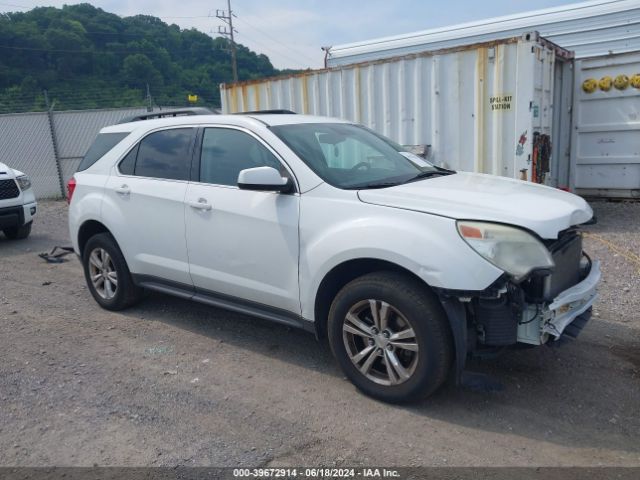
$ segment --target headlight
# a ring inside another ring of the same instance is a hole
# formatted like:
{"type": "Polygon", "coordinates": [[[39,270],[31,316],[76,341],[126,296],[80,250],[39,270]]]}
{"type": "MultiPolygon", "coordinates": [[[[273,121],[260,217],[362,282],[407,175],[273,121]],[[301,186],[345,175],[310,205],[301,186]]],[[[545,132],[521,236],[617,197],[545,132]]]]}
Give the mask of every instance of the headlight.
{"type": "Polygon", "coordinates": [[[521,281],[534,269],[552,269],[555,265],[550,253],[540,241],[532,235],[521,229],[504,225],[486,222],[458,221],[457,225],[458,231],[467,244],[483,257],[500,269],[513,276],[515,281],[521,281]]]}
{"type": "Polygon", "coordinates": [[[24,191],[30,188],[31,188],[31,183],[30,178],[26,175],[21,175],[16,178],[16,180],[21,190],[24,191]]]}

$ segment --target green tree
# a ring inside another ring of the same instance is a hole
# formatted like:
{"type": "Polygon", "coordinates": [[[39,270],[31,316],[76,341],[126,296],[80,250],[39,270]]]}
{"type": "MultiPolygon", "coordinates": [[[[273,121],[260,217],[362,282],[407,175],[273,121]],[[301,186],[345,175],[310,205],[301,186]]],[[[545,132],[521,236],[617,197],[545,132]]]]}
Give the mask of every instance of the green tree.
{"type": "Polygon", "coordinates": [[[162,77],[151,61],[146,55],[138,53],[126,57],[123,63],[123,70],[122,68],[123,77],[127,85],[140,87],[148,84],[152,87],[156,87],[162,85],[162,77]]]}
{"type": "MultiPolygon", "coordinates": [[[[219,84],[233,80],[227,39],[213,38],[195,29],[182,29],[174,23],[170,25],[153,16],[139,15],[123,18],[86,3],[56,7],[38,7],[26,12],[16,12],[0,15],[0,113],[41,108],[44,104],[42,90],[47,89],[57,108],[91,108],[141,105],[146,104],[146,84],[150,86],[151,93],[157,105],[185,105],[189,94],[199,95],[198,105],[219,106],[219,84]]],[[[242,45],[238,45],[239,76],[242,80],[279,74],[267,56],[253,52],[242,45]]]]}

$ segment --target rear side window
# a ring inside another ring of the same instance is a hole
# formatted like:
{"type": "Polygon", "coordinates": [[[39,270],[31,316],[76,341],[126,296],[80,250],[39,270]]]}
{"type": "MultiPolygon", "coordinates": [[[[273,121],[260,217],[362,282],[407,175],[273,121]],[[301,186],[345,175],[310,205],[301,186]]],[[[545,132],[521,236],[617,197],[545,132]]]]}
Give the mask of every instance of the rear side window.
{"type": "MultiPolygon", "coordinates": [[[[188,180],[190,175],[191,157],[191,150],[194,128],[181,128],[160,131],[150,134],[141,141],[137,150],[137,156],[134,169],[134,175],[147,177],[180,180],[188,180]]],[[[123,164],[127,158],[125,157],[123,164]]]]}
{"type": "Polygon", "coordinates": [[[78,168],[77,171],[84,171],[95,163],[127,136],[130,135],[128,131],[123,133],[103,133],[98,135],[85,155],[78,168]]]}

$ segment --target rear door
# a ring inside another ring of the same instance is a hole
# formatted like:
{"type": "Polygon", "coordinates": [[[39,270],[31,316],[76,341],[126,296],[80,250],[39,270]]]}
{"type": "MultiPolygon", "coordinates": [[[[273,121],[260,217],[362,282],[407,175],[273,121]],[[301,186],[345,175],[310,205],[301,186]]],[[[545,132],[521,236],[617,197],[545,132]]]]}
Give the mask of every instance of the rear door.
{"type": "Polygon", "coordinates": [[[293,177],[284,164],[266,144],[251,132],[229,127],[208,127],[203,130],[198,148],[201,152],[194,164],[194,181],[189,185],[186,197],[186,227],[191,276],[198,292],[230,298],[235,301],[252,303],[300,314],[298,287],[298,258],[299,246],[298,233],[299,193],[281,194],[275,192],[242,190],[237,187],[238,173],[244,169],[269,165],[279,170],[281,175],[293,177]]]}
{"type": "Polygon", "coordinates": [[[178,127],[153,132],[144,137],[118,164],[115,172],[109,177],[106,187],[107,200],[118,209],[118,221],[113,232],[124,254],[132,273],[149,277],[143,280],[162,279],[191,287],[186,245],[184,203],[190,171],[196,129],[191,127],[178,127]]]}

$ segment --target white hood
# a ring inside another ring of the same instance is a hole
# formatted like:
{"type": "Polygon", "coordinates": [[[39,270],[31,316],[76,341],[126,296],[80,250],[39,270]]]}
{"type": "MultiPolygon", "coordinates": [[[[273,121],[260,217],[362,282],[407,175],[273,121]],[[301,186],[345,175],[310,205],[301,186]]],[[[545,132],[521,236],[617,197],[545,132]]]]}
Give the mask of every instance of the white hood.
{"type": "Polygon", "coordinates": [[[362,202],[417,211],[458,219],[483,220],[515,225],[531,230],[546,239],[556,238],[559,232],[574,225],[586,222],[592,217],[592,209],[582,198],[573,194],[545,186],[518,180],[490,175],[460,172],[452,175],[430,178],[393,187],[379,189],[361,190],[357,193],[362,202]]]}
{"type": "Polygon", "coordinates": [[[0,163],[0,176],[4,178],[10,177],[13,178],[23,174],[20,172],[16,170],[1,162],[0,163]]]}

